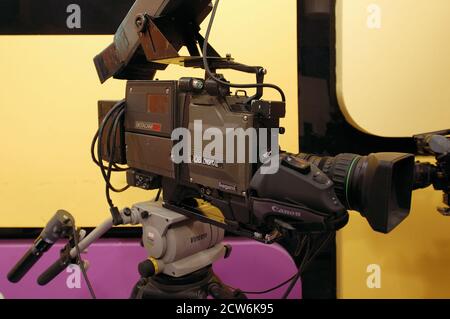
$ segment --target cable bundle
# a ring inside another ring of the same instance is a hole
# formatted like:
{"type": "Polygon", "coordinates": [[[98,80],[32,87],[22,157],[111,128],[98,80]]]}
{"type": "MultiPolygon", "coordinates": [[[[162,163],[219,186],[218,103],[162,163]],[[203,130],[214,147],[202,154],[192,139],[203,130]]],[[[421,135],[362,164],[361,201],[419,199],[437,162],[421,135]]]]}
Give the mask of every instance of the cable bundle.
{"type": "Polygon", "coordinates": [[[115,162],[116,146],[117,130],[125,113],[125,106],[126,108],[125,100],[122,100],[113,106],[103,119],[92,141],[91,148],[91,156],[93,161],[99,168],[106,184],[106,198],[111,209],[117,210],[110,196],[110,191],[118,193],[126,191],[130,186],[128,185],[122,188],[116,188],[111,183],[111,178],[112,172],[123,172],[128,169],[121,167],[115,162]],[[106,154],[103,154],[103,147],[102,142],[104,138],[106,130],[106,154]],[[105,157],[108,164],[105,166],[103,161],[105,157]],[[105,130],[108,124],[110,124],[109,129],[105,130]],[[95,151],[96,145],[98,150],[95,151]]]}

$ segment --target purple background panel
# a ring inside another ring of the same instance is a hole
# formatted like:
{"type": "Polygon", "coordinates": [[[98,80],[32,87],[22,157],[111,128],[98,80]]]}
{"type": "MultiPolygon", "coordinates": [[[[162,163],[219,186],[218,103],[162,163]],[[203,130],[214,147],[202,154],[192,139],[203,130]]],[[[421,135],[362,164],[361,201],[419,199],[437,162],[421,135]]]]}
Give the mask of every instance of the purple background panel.
{"type": "MultiPolygon", "coordinates": [[[[225,284],[246,291],[259,291],[274,287],[294,275],[297,270],[294,262],[285,250],[278,245],[264,245],[250,240],[234,239],[227,239],[226,243],[231,244],[233,248],[231,256],[227,259],[217,262],[214,266],[215,271],[225,284]]],[[[89,248],[83,258],[88,260],[90,265],[88,275],[98,299],[125,299],[129,297],[133,287],[140,277],[137,271],[137,264],[147,258],[145,251],[136,239],[106,239],[100,240],[89,248]]],[[[38,277],[50,264],[56,260],[63,245],[62,241],[51,248],[18,284],[11,284],[6,277],[8,272],[31,245],[32,241],[28,240],[0,240],[0,292],[7,299],[83,299],[91,298],[83,279],[81,279],[81,288],[68,288],[67,282],[72,274],[66,270],[53,281],[44,287],[39,286],[36,281],[38,277]]],[[[260,298],[275,299],[280,298],[287,287],[287,285],[275,291],[262,295],[248,295],[250,299],[260,298]]],[[[299,282],[291,293],[290,298],[301,299],[301,286],[299,282]]]]}

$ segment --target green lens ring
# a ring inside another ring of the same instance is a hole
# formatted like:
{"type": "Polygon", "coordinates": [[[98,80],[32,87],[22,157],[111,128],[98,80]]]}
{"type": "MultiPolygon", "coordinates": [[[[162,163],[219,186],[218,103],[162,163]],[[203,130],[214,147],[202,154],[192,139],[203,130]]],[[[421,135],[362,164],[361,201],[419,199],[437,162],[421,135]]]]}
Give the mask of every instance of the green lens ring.
{"type": "Polygon", "coordinates": [[[347,205],[351,211],[351,209],[352,209],[350,204],[348,196],[349,190],[349,180],[352,173],[354,167],[356,163],[361,157],[359,156],[355,156],[355,157],[350,165],[348,173],[345,180],[345,194],[347,205]]]}

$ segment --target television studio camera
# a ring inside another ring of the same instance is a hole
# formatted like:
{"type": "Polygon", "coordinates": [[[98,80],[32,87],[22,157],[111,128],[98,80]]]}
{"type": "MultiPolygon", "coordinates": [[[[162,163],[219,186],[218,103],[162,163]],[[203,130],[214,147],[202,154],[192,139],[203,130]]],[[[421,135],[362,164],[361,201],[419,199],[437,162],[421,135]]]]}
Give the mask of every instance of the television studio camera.
{"type": "Polygon", "coordinates": [[[211,266],[214,262],[229,255],[232,249],[222,243],[225,231],[268,244],[285,240],[297,243],[292,254],[303,257],[298,273],[284,284],[291,283],[285,297],[309,263],[329,237],[314,247],[311,234],[332,234],[347,224],[350,210],[360,211],[375,232],[389,233],[409,215],[412,191],[432,185],[444,193],[445,207],[438,209],[442,214],[449,215],[450,167],[450,130],[415,136],[418,153],[436,156],[437,164],[416,163],[414,154],[392,153],[379,153],[362,156],[354,154],[341,154],[335,157],[323,157],[307,154],[292,154],[278,150],[278,134],[285,133],[279,122],[285,115],[285,95],[278,86],[263,82],[266,71],[263,67],[238,64],[231,56],[221,57],[208,41],[219,1],[213,6],[210,0],[137,0],[117,30],[113,43],[93,59],[102,84],[111,77],[127,80],[125,100],[119,101],[99,101],[99,127],[91,147],[93,160],[99,167],[106,184],[106,195],[112,216],[89,234],[75,231],[75,219],[67,212],[60,210],[46,227],[30,249],[7,276],[11,282],[18,282],[41,256],[60,238],[65,236],[70,238],[60,257],[37,281],[42,285],[47,284],[71,263],[79,263],[85,273],[80,253],[112,227],[118,225],[143,225],[142,241],[150,257],[138,266],[141,277],[132,294],[132,298],[245,298],[244,292],[226,286],[214,275],[211,266]],[[211,127],[222,140],[219,144],[224,145],[230,128],[244,132],[255,128],[256,136],[246,136],[240,141],[246,160],[236,160],[237,154],[216,148],[210,158],[204,156],[205,146],[197,147],[195,139],[211,127]],[[114,205],[110,192],[124,192],[130,187],[159,191],[156,200],[136,204],[129,208],[120,209],[114,205]],[[157,71],[161,71],[171,64],[205,70],[205,78],[182,78],[177,81],[154,80],[157,71]],[[233,84],[217,71],[228,69],[253,74],[256,78],[255,84],[233,84]],[[111,184],[112,172],[125,172],[128,186],[120,189],[111,184]],[[262,100],[264,89],[276,89],[282,97],[279,101],[262,100]],[[200,24],[211,12],[211,17],[205,38],[200,33],[200,24]],[[174,137],[173,132],[181,128],[191,134],[174,137]],[[178,52],[185,46],[191,56],[180,56],[178,52]],[[249,97],[244,89],[256,89],[256,93],[249,97]],[[177,143],[187,146],[175,153],[177,143]],[[256,160],[248,160],[256,147],[256,160]],[[270,172],[268,165],[274,163],[277,169],[270,172]],[[266,142],[266,148],[259,147],[261,141],[266,142]]]}

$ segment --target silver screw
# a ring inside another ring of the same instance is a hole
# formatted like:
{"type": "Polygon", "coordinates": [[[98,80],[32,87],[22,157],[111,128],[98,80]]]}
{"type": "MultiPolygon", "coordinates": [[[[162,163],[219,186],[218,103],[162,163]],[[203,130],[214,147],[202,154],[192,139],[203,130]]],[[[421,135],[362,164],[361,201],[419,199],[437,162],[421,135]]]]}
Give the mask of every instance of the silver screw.
{"type": "Polygon", "coordinates": [[[254,235],[255,238],[258,239],[262,239],[263,237],[264,236],[260,233],[255,232],[254,235]]]}

